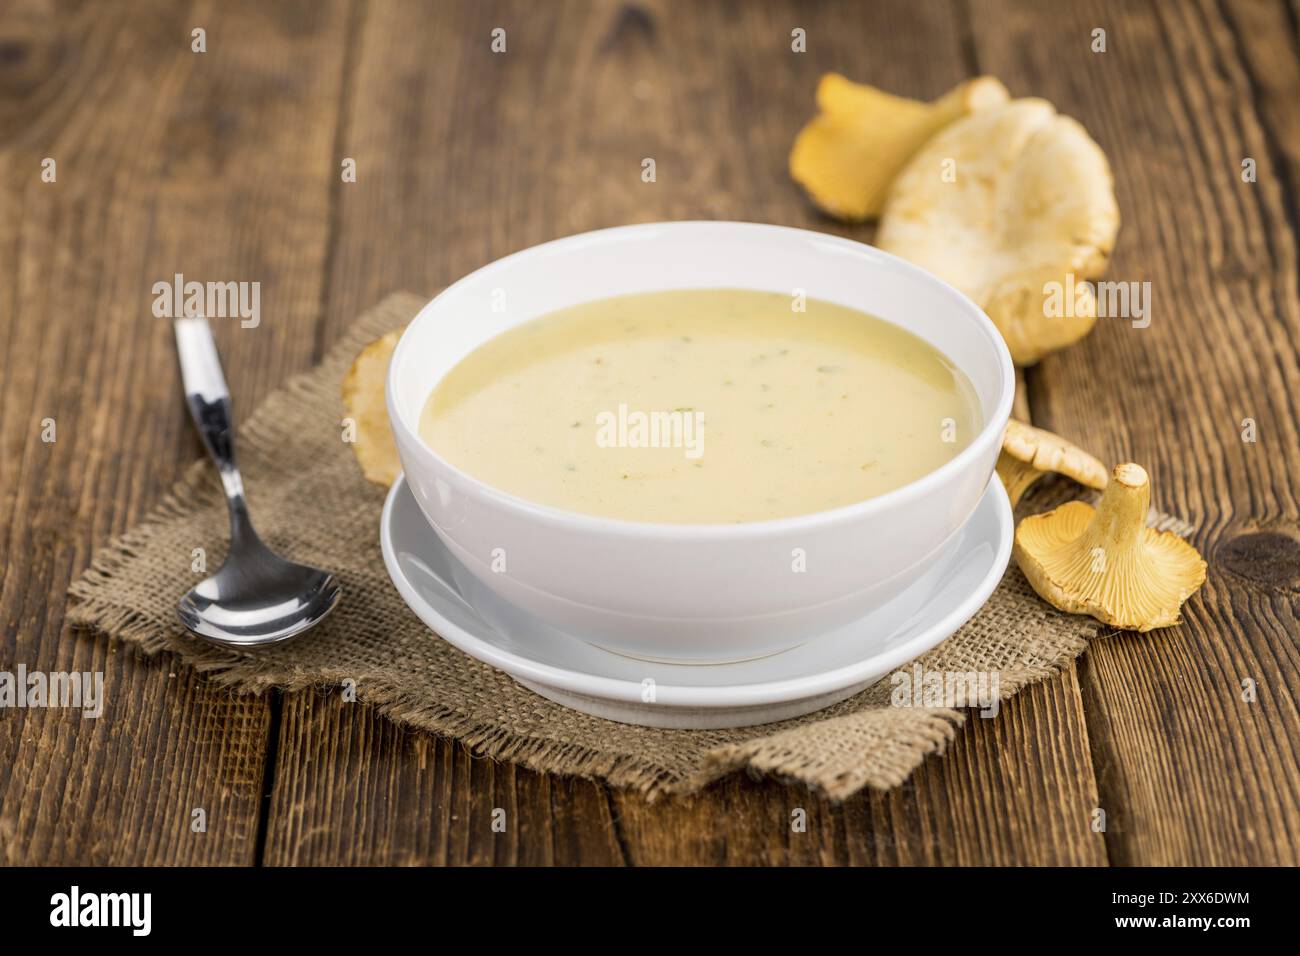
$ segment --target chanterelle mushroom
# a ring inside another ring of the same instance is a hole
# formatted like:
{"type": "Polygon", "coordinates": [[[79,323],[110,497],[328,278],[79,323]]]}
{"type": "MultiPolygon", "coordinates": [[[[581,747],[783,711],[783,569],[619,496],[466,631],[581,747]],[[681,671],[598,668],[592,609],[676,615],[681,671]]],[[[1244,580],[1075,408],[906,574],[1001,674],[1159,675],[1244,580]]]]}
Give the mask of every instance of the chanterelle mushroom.
{"type": "Polygon", "coordinates": [[[993,77],[982,77],[965,82],[931,104],[892,95],[871,86],[855,83],[837,74],[825,74],[817,87],[816,99],[820,112],[797,135],[788,160],[791,176],[804,187],[817,205],[831,215],[852,222],[878,217],[891,181],[917,149],[941,128],[972,111],[1009,100],[1007,89],[993,77]]]}
{"type": "Polygon", "coordinates": [[[1103,273],[1120,224],[1110,168],[1103,152],[1077,121],[1058,114],[1051,104],[1041,99],[1020,99],[974,112],[952,123],[919,149],[890,187],[876,240],[878,246],[924,267],[955,285],[984,309],[1002,333],[1017,365],[1032,364],[1049,352],[1073,343],[1088,333],[1096,321],[1095,289],[1087,282],[1103,273]]]}
{"type": "Polygon", "coordinates": [[[1172,532],[1158,532],[1146,526],[1150,495],[1147,471],[1133,463],[1117,465],[1096,509],[1083,502],[1071,502],[1044,514],[1025,518],[1016,529],[1014,544],[1015,559],[1037,593],[1054,606],[1067,612],[1087,614],[1116,627],[1144,632],[1178,623],[1180,606],[1205,581],[1206,565],[1194,547],[1172,532]]]}
{"type": "Polygon", "coordinates": [[[1062,474],[1092,488],[1103,489],[1107,486],[1107,470],[1099,460],[1058,435],[1011,419],[1004,430],[1003,445],[997,464],[997,471],[1008,493],[1013,507],[1017,504],[1027,489],[1046,473],[1053,472],[1062,474]]]}

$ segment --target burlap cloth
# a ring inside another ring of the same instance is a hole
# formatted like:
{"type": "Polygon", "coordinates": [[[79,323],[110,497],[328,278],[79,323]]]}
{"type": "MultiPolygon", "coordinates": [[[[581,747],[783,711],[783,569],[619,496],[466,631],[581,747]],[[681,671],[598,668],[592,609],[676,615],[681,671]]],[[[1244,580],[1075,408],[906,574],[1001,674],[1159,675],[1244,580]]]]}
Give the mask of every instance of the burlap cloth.
{"type": "MultiPolygon", "coordinates": [[[[72,588],[71,623],[135,645],[150,655],[169,650],[217,682],[247,692],[355,684],[357,700],[376,706],[388,719],[461,741],[478,753],[548,772],[593,777],[652,795],[692,791],[740,767],[800,781],[838,800],[866,786],[884,789],[900,785],[928,754],[942,751],[966,716],[953,708],[891,707],[889,679],[816,714],[773,724],[732,730],[678,731],[628,726],[579,713],[550,702],[440,640],[406,607],[388,578],[380,553],[377,528],[385,491],[364,480],[348,446],[341,441],[340,381],[363,344],[406,323],[425,301],[410,294],[396,294],[360,318],[317,369],[291,380],[243,419],[237,446],[257,527],[273,549],[337,572],[345,597],[330,619],[304,639],[246,654],[220,650],[188,637],[176,620],[175,601],[201,577],[191,569],[193,548],[205,548],[209,570],[219,566],[227,544],[227,514],[213,467],[205,459],[192,466],[146,521],[104,548],[72,588]]],[[[1099,628],[1094,620],[1060,614],[1036,597],[1014,565],[990,600],[973,620],[919,661],[925,669],[944,672],[996,672],[1002,699],[1054,673],[1079,654],[1099,628]]]]}

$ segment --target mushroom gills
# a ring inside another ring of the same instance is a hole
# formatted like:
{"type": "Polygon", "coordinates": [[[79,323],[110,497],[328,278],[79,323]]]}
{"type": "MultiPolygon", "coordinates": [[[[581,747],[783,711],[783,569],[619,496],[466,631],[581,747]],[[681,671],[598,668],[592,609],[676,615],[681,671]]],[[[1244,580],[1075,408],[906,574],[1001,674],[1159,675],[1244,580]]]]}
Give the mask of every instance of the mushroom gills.
{"type": "Polygon", "coordinates": [[[1194,547],[1172,532],[1159,532],[1146,526],[1150,495],[1148,474],[1139,465],[1128,463],[1116,467],[1096,509],[1083,502],[1071,502],[1049,512],[1024,519],[1016,531],[1015,558],[1036,592],[1055,607],[1071,613],[1085,613],[1116,627],[1144,632],[1178,623],[1181,604],[1205,582],[1206,565],[1194,547]]]}

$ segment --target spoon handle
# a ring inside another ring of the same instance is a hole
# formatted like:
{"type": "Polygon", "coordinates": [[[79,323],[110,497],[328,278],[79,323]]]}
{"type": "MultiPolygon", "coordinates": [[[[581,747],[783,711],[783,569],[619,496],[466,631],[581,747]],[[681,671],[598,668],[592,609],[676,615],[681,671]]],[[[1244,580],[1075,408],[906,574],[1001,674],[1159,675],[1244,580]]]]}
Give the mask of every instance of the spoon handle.
{"type": "Polygon", "coordinates": [[[218,467],[230,510],[233,535],[253,531],[245,503],[243,483],[235,461],[232,404],[209,323],[204,316],[187,316],[173,320],[182,381],[188,407],[209,454],[218,467]]]}

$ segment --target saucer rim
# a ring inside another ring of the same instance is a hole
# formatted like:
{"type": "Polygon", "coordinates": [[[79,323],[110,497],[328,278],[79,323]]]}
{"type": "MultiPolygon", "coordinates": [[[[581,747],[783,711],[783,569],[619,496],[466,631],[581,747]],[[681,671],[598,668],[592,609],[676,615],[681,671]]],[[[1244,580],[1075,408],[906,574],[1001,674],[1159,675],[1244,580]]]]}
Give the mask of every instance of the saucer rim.
{"type": "MultiPolygon", "coordinates": [[[[656,683],[656,708],[740,708],[785,703],[835,692],[882,675],[918,657],[955,632],[981,609],[1003,578],[1010,560],[1015,523],[1010,502],[999,478],[994,474],[963,529],[973,521],[986,500],[991,498],[997,519],[998,539],[994,557],[985,576],[951,611],[899,646],[832,669],[785,680],[741,684],[681,685],[656,683]]],[[[439,639],[518,680],[526,680],[570,693],[643,706],[641,682],[577,671],[540,662],[500,648],[454,623],[417,592],[400,568],[391,537],[391,514],[400,495],[408,490],[405,475],[401,473],[387,492],[380,520],[380,544],[386,571],[404,602],[439,639]]],[[[796,653],[814,643],[814,639],[787,651],[796,653]]],[[[731,664],[707,664],[700,667],[726,669],[731,664]]],[[[608,652],[592,645],[595,651],[608,652]]]]}

